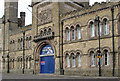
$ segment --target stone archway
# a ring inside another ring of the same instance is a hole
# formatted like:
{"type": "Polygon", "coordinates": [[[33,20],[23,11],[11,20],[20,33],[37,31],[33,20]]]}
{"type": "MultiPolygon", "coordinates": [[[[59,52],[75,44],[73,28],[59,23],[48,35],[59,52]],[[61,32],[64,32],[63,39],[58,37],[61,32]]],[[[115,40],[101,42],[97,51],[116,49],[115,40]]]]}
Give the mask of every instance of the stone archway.
{"type": "Polygon", "coordinates": [[[54,55],[54,51],[51,45],[47,44],[45,44],[42,48],[40,52],[40,73],[54,73],[55,71],[55,62],[54,55]]]}
{"type": "MultiPolygon", "coordinates": [[[[40,70],[41,72],[41,67],[40,62],[41,64],[40,53],[41,51],[45,45],[50,45],[52,48],[54,52],[53,59],[56,54],[54,53],[56,53],[55,46],[49,41],[41,41],[43,42],[39,42],[36,46],[34,50],[34,73],[38,73],[37,74],[41,73],[40,70]]],[[[54,73],[53,71],[52,73],[54,73]]],[[[48,54],[48,56],[49,56],[49,55],[48,54]]],[[[50,54],[50,56],[51,56],[51,55],[50,54]]]]}

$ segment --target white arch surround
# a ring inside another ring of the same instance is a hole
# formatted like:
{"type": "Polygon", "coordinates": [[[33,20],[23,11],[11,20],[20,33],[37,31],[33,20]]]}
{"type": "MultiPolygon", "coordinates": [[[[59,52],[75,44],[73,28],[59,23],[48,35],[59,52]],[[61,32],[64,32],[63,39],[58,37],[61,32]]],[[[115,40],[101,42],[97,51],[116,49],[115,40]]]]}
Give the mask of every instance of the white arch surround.
{"type": "Polygon", "coordinates": [[[90,22],[93,22],[94,24],[94,19],[89,19],[87,23],[88,27],[89,27],[90,22]]]}
{"type": "Polygon", "coordinates": [[[108,16],[104,16],[101,18],[101,22],[103,22],[104,19],[107,19],[109,22],[110,17],[108,16]]]}

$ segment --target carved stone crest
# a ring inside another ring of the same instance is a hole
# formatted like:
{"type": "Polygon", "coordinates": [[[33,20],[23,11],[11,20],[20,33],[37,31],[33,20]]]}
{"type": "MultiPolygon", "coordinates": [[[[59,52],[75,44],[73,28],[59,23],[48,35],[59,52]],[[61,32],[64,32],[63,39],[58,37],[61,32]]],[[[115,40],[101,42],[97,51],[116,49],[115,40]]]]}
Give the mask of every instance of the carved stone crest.
{"type": "Polygon", "coordinates": [[[40,21],[38,21],[38,25],[50,22],[52,21],[52,10],[50,9],[45,9],[47,10],[42,10],[42,11],[38,13],[38,17],[40,21]]]}

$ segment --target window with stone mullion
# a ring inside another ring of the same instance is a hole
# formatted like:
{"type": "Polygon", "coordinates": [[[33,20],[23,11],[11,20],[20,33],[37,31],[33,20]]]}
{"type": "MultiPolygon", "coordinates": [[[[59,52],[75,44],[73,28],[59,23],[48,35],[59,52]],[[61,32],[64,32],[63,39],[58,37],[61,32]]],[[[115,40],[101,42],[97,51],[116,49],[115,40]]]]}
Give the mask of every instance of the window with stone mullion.
{"type": "Polygon", "coordinates": [[[102,34],[102,27],[100,22],[99,25],[99,31],[98,29],[98,24],[97,27],[97,34],[99,37],[99,33],[100,31],[100,37],[102,34]]]}
{"type": "Polygon", "coordinates": [[[76,62],[75,55],[72,55],[72,67],[76,67],[76,62]]]}
{"type": "Polygon", "coordinates": [[[75,40],[75,31],[76,30],[72,29],[72,40],[75,40]]]}
{"type": "Polygon", "coordinates": [[[107,19],[105,19],[104,22],[104,34],[107,35],[109,34],[109,25],[107,19]]]}
{"type": "Polygon", "coordinates": [[[14,46],[14,50],[16,50],[16,46],[14,41],[13,46],[14,46]]]}
{"type": "Polygon", "coordinates": [[[29,49],[29,40],[27,40],[27,49],[29,49]]]}
{"type": "Polygon", "coordinates": [[[91,37],[94,37],[95,35],[95,28],[93,22],[90,23],[91,31],[91,37]]]}
{"type": "Polygon", "coordinates": [[[77,25],[77,38],[80,39],[81,39],[81,30],[79,25],[77,25]]]}
{"type": "Polygon", "coordinates": [[[78,67],[82,66],[81,65],[81,58],[80,54],[77,55],[78,67]]]}
{"type": "Polygon", "coordinates": [[[107,50],[105,50],[105,65],[109,65],[109,55],[107,50]]]}
{"type": "Polygon", "coordinates": [[[18,48],[20,51],[21,47],[21,42],[19,40],[18,44],[19,42],[19,46],[18,48]]]}
{"type": "Polygon", "coordinates": [[[94,52],[91,52],[91,66],[95,66],[95,56],[94,52]]]}
{"type": "MultiPolygon", "coordinates": [[[[100,54],[101,55],[101,58],[100,58],[100,64],[102,65],[102,55],[100,54]]],[[[99,58],[97,59],[98,60],[98,65],[99,65],[99,58]]],[[[99,55],[99,53],[97,52],[97,57],[99,55]]],[[[100,53],[102,53],[100,52],[100,53]]]]}
{"type": "Polygon", "coordinates": [[[67,67],[70,67],[70,59],[68,54],[66,58],[67,60],[67,67]]]}
{"type": "Polygon", "coordinates": [[[70,30],[68,29],[66,30],[67,34],[67,41],[71,40],[70,39],[70,30]]]}

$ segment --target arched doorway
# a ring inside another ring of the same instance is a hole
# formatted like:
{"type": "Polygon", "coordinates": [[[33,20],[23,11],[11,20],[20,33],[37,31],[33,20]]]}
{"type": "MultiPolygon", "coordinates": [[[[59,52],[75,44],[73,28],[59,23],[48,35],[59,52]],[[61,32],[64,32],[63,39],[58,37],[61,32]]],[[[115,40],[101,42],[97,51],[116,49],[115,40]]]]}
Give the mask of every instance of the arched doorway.
{"type": "Polygon", "coordinates": [[[54,73],[55,71],[55,62],[54,55],[54,51],[51,45],[47,44],[45,44],[42,48],[40,52],[40,73],[54,73]]]}

